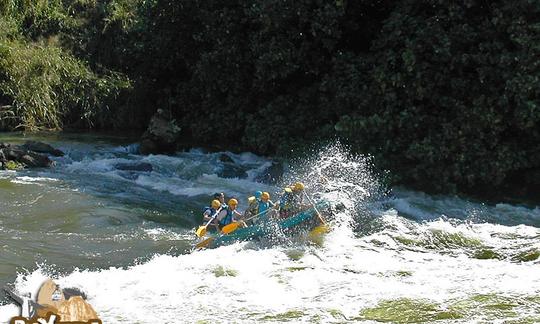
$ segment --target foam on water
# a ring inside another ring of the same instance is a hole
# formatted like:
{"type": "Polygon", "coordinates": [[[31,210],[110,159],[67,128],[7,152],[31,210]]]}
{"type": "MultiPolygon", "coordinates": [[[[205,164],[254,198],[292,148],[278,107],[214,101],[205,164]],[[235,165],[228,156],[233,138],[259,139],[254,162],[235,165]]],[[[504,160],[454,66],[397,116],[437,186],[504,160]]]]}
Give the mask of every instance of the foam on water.
{"type": "MultiPolygon", "coordinates": [[[[431,322],[451,314],[450,322],[525,320],[540,317],[540,262],[533,251],[540,251],[540,230],[534,226],[540,209],[508,205],[488,206],[453,197],[435,197],[401,189],[388,197],[371,170],[369,158],[348,155],[343,147],[336,145],[324,148],[312,158],[292,165],[285,183],[301,179],[306,183],[310,197],[332,201],[334,215],[332,230],[321,240],[296,239],[276,245],[246,242],[188,254],[157,254],[149,260],[126,267],[114,267],[98,270],[80,269],[53,277],[64,287],[76,287],[85,291],[104,323],[216,322],[255,322],[266,321],[325,322],[385,320],[395,305],[412,308],[399,311],[422,313],[425,319],[415,322],[431,322]]],[[[135,180],[126,180],[135,186],[147,188],[152,192],[191,197],[222,191],[242,198],[258,188],[276,193],[279,188],[253,182],[258,173],[270,165],[271,161],[249,154],[226,154],[252,172],[247,179],[224,179],[216,175],[218,154],[208,154],[195,150],[171,157],[157,156],[138,157],[125,150],[128,156],[112,158],[106,154],[66,166],[82,172],[117,173],[112,165],[125,160],[151,163],[155,167],[152,172],[140,173],[135,180]]],[[[55,273],[42,265],[36,270],[19,274],[14,285],[18,292],[35,292],[45,277],[55,273]]],[[[190,241],[191,231],[179,232],[164,228],[148,228],[143,231],[148,241],[190,241]]],[[[18,314],[13,305],[0,306],[0,321],[18,314]]],[[[407,318],[399,317],[393,322],[407,322],[407,318]]]]}

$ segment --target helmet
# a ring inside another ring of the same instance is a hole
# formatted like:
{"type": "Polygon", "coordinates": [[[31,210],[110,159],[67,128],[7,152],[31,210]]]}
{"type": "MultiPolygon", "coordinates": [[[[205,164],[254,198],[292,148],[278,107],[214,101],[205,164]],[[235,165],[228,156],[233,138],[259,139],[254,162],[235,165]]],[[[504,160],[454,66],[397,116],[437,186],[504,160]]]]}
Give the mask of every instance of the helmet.
{"type": "Polygon", "coordinates": [[[213,196],[214,199],[218,199],[225,196],[224,195],[223,193],[215,193],[213,196]]]}
{"type": "Polygon", "coordinates": [[[254,197],[255,195],[255,198],[259,199],[263,193],[260,191],[256,191],[254,197]]]}
{"type": "Polygon", "coordinates": [[[270,199],[270,194],[267,192],[263,192],[261,196],[261,199],[264,201],[266,201],[270,199]]]}
{"type": "Polygon", "coordinates": [[[238,201],[235,199],[233,198],[229,200],[228,203],[229,206],[236,206],[238,205],[238,201]]]}
{"type": "Polygon", "coordinates": [[[211,205],[212,208],[217,209],[221,206],[221,204],[219,200],[212,200],[211,205]]]}
{"type": "Polygon", "coordinates": [[[300,182],[296,182],[293,187],[293,190],[296,191],[300,191],[304,190],[304,184],[300,182]]]}

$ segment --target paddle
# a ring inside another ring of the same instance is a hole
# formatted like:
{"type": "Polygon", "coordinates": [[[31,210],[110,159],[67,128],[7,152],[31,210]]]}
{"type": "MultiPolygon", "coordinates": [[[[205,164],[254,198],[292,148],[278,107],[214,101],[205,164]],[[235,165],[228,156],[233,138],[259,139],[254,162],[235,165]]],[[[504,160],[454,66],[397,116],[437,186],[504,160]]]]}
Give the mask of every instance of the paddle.
{"type": "MultiPolygon", "coordinates": [[[[222,234],[224,234],[225,235],[235,231],[239,226],[241,224],[238,222],[234,222],[223,227],[222,230],[222,234]]],[[[195,249],[199,249],[207,247],[215,238],[214,237],[210,237],[200,242],[195,245],[195,249]]],[[[248,218],[248,219],[244,220],[244,222],[252,219],[264,213],[265,212],[261,212],[248,218]]]]}
{"type": "MultiPolygon", "coordinates": [[[[223,234],[228,234],[234,231],[240,226],[240,222],[233,222],[223,227],[221,231],[222,231],[223,234]]],[[[244,223],[270,210],[268,209],[264,211],[250,217],[244,220],[241,221],[244,222],[244,223]]]]}
{"type": "Polygon", "coordinates": [[[200,225],[195,234],[199,237],[201,237],[205,235],[207,231],[207,227],[217,216],[222,209],[224,207],[220,207],[214,214],[211,218],[205,225],[201,226],[200,225]]]}
{"type": "Polygon", "coordinates": [[[313,207],[318,217],[322,224],[322,225],[326,225],[326,221],[325,221],[320,213],[316,207],[316,206],[312,200],[311,200],[309,196],[305,191],[304,194],[308,200],[310,204],[312,204],[313,207]]]}
{"type": "Polygon", "coordinates": [[[311,232],[312,235],[319,235],[323,233],[325,233],[329,231],[329,229],[326,222],[318,210],[316,206],[312,200],[307,193],[308,192],[304,192],[304,194],[312,206],[322,224],[314,228],[311,232]]]}
{"type": "Polygon", "coordinates": [[[195,249],[199,249],[207,247],[213,240],[215,238],[211,237],[208,237],[208,238],[200,242],[195,245],[195,249]]]}

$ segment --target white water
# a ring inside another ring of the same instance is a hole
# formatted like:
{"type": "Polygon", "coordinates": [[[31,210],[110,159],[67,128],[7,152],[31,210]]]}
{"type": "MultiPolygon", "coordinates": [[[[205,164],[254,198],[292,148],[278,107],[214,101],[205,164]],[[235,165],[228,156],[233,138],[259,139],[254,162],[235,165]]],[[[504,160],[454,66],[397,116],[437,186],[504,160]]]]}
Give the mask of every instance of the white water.
{"type": "MultiPolygon", "coordinates": [[[[386,301],[405,299],[432,303],[441,311],[459,309],[462,318],[445,320],[454,323],[477,321],[502,322],[515,319],[528,320],[540,318],[540,263],[538,259],[524,262],[519,257],[520,253],[540,250],[540,208],[500,204],[493,206],[475,203],[454,197],[435,197],[401,189],[385,197],[375,176],[369,172],[369,159],[347,156],[339,146],[332,146],[300,166],[292,167],[288,181],[303,178],[314,197],[326,199],[346,209],[336,212],[332,230],[318,245],[300,236],[276,245],[248,242],[187,254],[157,254],[149,260],[127,266],[89,270],[85,267],[54,276],[63,287],[77,287],[85,291],[104,323],[247,322],[290,320],[294,322],[337,322],[362,320],[362,311],[386,301]],[[475,256],[486,249],[497,254],[497,258],[479,259],[475,256]],[[510,302],[509,311],[501,311],[496,304],[502,299],[510,302]],[[479,296],[492,296],[480,302],[469,301],[479,296]],[[467,306],[459,304],[469,299],[467,306]]],[[[159,156],[140,157],[130,153],[129,147],[100,150],[79,159],[66,158],[55,173],[10,178],[31,183],[47,182],[49,178],[80,183],[76,190],[96,192],[102,195],[122,195],[137,202],[136,194],[155,196],[166,194],[179,200],[220,191],[243,197],[260,188],[275,193],[280,188],[256,183],[252,179],[269,164],[268,160],[247,154],[229,156],[249,170],[247,179],[225,179],[217,176],[217,155],[194,151],[173,157],[159,156]],[[113,166],[126,160],[152,163],[155,171],[137,174],[134,180],[113,166]],[[68,177],[80,173],[94,175],[96,182],[68,177]],[[104,189],[95,184],[105,182],[104,189]]],[[[17,291],[34,293],[44,279],[54,272],[52,263],[21,271],[14,285],[17,291]]],[[[149,241],[189,241],[190,229],[180,232],[158,225],[143,230],[149,241]]],[[[0,306],[0,322],[6,322],[19,311],[12,305],[0,306]]]]}

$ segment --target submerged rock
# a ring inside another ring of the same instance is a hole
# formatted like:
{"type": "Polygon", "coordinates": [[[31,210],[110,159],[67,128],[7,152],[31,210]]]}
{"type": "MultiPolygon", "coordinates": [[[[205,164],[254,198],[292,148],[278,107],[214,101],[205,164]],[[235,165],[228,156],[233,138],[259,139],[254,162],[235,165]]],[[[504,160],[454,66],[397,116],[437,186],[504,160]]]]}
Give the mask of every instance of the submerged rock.
{"type": "Polygon", "coordinates": [[[151,119],[148,127],[146,131],[142,136],[141,140],[140,149],[139,148],[141,154],[148,154],[171,153],[177,151],[177,141],[179,140],[181,133],[181,128],[176,124],[175,120],[170,119],[171,112],[167,113],[161,109],[158,110],[151,119]]]}
{"type": "Polygon", "coordinates": [[[223,162],[224,163],[234,163],[234,161],[229,155],[222,153],[219,157],[219,161],[223,162]]]}
{"type": "Polygon", "coordinates": [[[217,173],[218,176],[222,178],[233,178],[244,179],[248,177],[246,170],[242,167],[236,164],[232,163],[224,163],[222,167],[217,173]]]}
{"type": "Polygon", "coordinates": [[[128,171],[136,171],[149,172],[153,171],[153,166],[149,163],[142,162],[140,163],[119,163],[115,165],[115,168],[119,170],[128,171]]]}

